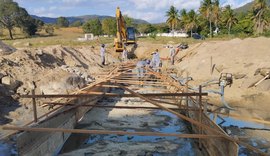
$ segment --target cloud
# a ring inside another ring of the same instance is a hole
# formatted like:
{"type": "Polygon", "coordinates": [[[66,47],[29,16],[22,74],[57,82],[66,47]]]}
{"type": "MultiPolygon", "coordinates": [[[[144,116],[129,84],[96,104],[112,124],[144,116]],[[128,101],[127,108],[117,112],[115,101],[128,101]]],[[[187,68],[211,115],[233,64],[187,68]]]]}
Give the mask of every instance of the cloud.
{"type": "Polygon", "coordinates": [[[141,19],[152,22],[157,22],[161,20],[161,18],[164,19],[165,17],[163,12],[139,12],[135,10],[131,10],[127,11],[124,11],[123,14],[125,15],[129,15],[127,16],[132,17],[137,19],[141,19]]]}
{"type": "MultiPolygon", "coordinates": [[[[28,10],[30,14],[41,16],[57,17],[62,16],[72,16],[93,14],[104,15],[114,15],[116,7],[119,6],[123,12],[131,17],[142,19],[155,23],[164,22],[166,19],[165,14],[171,5],[174,5],[178,10],[185,9],[189,10],[193,9],[198,10],[201,0],[13,0],[20,4],[20,5],[28,10]]],[[[230,4],[234,8],[235,8],[243,5],[253,0],[220,0],[222,6],[230,4]]]]}
{"type": "Polygon", "coordinates": [[[226,1],[222,0],[224,1],[222,4],[222,6],[231,5],[233,9],[234,8],[237,8],[242,6],[248,3],[254,1],[252,0],[224,0],[226,1]]]}

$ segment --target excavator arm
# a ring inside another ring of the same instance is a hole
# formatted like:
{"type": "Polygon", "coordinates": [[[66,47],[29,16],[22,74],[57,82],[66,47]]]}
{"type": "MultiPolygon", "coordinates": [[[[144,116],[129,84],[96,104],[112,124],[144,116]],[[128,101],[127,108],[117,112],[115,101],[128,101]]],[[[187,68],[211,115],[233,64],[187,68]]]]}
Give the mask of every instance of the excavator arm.
{"type": "Polygon", "coordinates": [[[118,52],[122,52],[124,49],[124,45],[127,44],[136,44],[135,37],[135,32],[133,27],[126,27],[126,23],[122,14],[119,7],[118,6],[116,10],[116,14],[117,32],[115,40],[114,38],[115,51],[118,52]]]}

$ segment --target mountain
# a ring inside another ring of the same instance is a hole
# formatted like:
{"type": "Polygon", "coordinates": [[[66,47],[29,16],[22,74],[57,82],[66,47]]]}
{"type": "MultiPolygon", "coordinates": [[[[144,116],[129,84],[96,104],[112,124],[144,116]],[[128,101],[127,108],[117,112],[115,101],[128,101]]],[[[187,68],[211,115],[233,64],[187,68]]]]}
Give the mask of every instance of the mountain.
{"type": "MultiPolygon", "coordinates": [[[[70,17],[66,17],[70,23],[72,23],[76,21],[80,21],[85,22],[91,19],[95,19],[98,18],[99,20],[103,20],[107,18],[113,18],[113,19],[116,17],[109,16],[93,15],[86,15],[82,16],[78,16],[70,17]]],[[[42,17],[34,15],[31,15],[33,18],[38,19],[44,22],[44,23],[51,24],[55,24],[57,22],[57,18],[46,17],[42,17]]],[[[141,19],[133,19],[135,24],[148,24],[150,23],[146,21],[141,19]]]]}
{"type": "MultiPolygon", "coordinates": [[[[254,3],[252,0],[252,2],[245,4],[245,5],[235,9],[235,11],[236,13],[247,12],[252,9],[253,3],[254,3]]],[[[268,5],[270,6],[270,0],[267,0],[268,5]]]]}

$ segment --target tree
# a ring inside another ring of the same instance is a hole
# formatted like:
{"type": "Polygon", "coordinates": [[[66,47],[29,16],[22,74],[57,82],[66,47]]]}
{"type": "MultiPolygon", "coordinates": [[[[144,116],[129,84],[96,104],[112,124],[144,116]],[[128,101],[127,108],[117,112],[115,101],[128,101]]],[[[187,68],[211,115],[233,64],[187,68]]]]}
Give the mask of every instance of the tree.
{"type": "Polygon", "coordinates": [[[256,0],[254,1],[253,10],[253,17],[254,25],[254,29],[257,35],[258,34],[262,34],[267,27],[268,27],[269,23],[269,21],[267,17],[267,13],[269,9],[266,0],[256,0]]]}
{"type": "Polygon", "coordinates": [[[218,23],[220,19],[220,5],[219,7],[220,3],[219,0],[214,0],[212,6],[213,4],[212,9],[213,7],[212,12],[212,19],[214,23],[216,28],[218,28],[218,23]]]}
{"type": "Polygon", "coordinates": [[[92,19],[83,24],[83,29],[85,33],[93,33],[95,36],[103,34],[102,33],[102,25],[99,19],[92,19]]]}
{"type": "Polygon", "coordinates": [[[231,32],[231,27],[236,24],[238,20],[237,19],[235,15],[233,10],[232,10],[230,5],[228,5],[223,12],[222,17],[223,22],[225,23],[228,30],[228,33],[230,36],[231,32]]]}
{"type": "Polygon", "coordinates": [[[4,28],[8,29],[10,39],[13,39],[13,36],[12,31],[14,27],[18,27],[22,29],[21,30],[29,36],[35,35],[39,26],[40,23],[41,25],[41,22],[36,20],[32,18],[24,8],[19,7],[19,5],[15,2],[12,1],[14,0],[0,0],[0,23],[3,27],[4,28]]]}
{"type": "Polygon", "coordinates": [[[139,24],[137,28],[138,32],[141,33],[145,34],[147,30],[148,26],[147,24],[139,24]]]}
{"type": "Polygon", "coordinates": [[[232,31],[235,33],[239,34],[243,34],[252,35],[254,31],[254,24],[252,20],[253,14],[252,12],[248,13],[244,13],[240,14],[237,15],[237,19],[238,21],[234,27],[232,27],[232,31]]]}
{"type": "Polygon", "coordinates": [[[102,29],[104,34],[111,35],[116,35],[117,28],[116,21],[117,20],[110,18],[106,18],[108,19],[104,19],[102,22],[102,29]]]}
{"type": "Polygon", "coordinates": [[[179,21],[179,19],[178,10],[173,6],[169,7],[171,8],[166,12],[166,17],[168,17],[167,22],[166,20],[167,25],[168,23],[170,27],[173,31],[174,30],[176,26],[179,21]]]}
{"type": "Polygon", "coordinates": [[[188,22],[188,17],[186,9],[182,9],[180,12],[180,18],[179,16],[180,22],[179,23],[181,28],[187,29],[186,28],[186,26],[188,22]]]}
{"type": "Polygon", "coordinates": [[[71,27],[78,27],[82,26],[83,23],[79,20],[76,21],[70,24],[71,27]]]}
{"type": "Polygon", "coordinates": [[[199,9],[200,12],[203,17],[207,20],[208,20],[209,24],[210,33],[210,37],[212,37],[212,22],[213,6],[213,2],[210,0],[203,0],[199,9]]]}
{"type": "Polygon", "coordinates": [[[10,39],[13,39],[12,29],[16,26],[17,22],[20,21],[21,13],[20,9],[21,9],[16,2],[13,2],[13,0],[0,0],[0,22],[3,27],[7,29],[9,33],[10,39]]]}
{"type": "Polygon", "coordinates": [[[145,33],[149,34],[147,33],[154,33],[155,32],[156,34],[157,29],[152,25],[151,24],[147,24],[147,26],[145,32],[145,33]]]}
{"type": "Polygon", "coordinates": [[[126,27],[136,27],[137,26],[134,21],[135,20],[127,15],[123,15],[124,19],[126,23],[126,27]]]}
{"type": "Polygon", "coordinates": [[[170,29],[168,25],[166,24],[157,24],[154,26],[157,30],[157,32],[162,33],[169,33],[170,31],[170,29]]]}
{"type": "Polygon", "coordinates": [[[198,17],[195,11],[193,10],[191,10],[187,15],[185,20],[186,20],[185,22],[186,26],[186,30],[190,30],[191,32],[191,36],[192,36],[194,28],[195,29],[197,29],[198,25],[198,17]]]}
{"type": "Polygon", "coordinates": [[[60,27],[68,27],[69,26],[69,22],[67,18],[63,17],[61,17],[57,18],[57,20],[56,25],[60,27]]]}
{"type": "Polygon", "coordinates": [[[46,25],[44,27],[45,32],[50,35],[53,35],[54,33],[54,27],[50,24],[46,25]]]}

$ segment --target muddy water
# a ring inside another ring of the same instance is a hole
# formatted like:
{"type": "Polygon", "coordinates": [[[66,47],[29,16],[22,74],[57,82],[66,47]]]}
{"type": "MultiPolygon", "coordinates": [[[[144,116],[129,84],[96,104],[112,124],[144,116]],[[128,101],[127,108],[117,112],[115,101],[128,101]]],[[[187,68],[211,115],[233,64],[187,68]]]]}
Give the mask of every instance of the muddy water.
{"type": "MultiPolygon", "coordinates": [[[[142,156],[146,155],[163,156],[188,155],[186,156],[200,155],[198,150],[193,140],[174,137],[139,136],[115,135],[88,135],[74,134],[68,140],[59,153],[61,155],[95,155],[110,156],[119,155],[142,156]]],[[[185,134],[190,133],[185,123],[174,115],[170,113],[160,110],[149,110],[115,109],[94,108],[92,111],[88,112],[76,128],[88,129],[115,130],[127,131],[131,132],[140,131],[185,134]]],[[[125,98],[119,99],[116,98],[112,99],[105,99],[98,104],[106,105],[127,106],[152,106],[151,104],[143,102],[138,99],[131,99],[125,98]]]]}
{"type": "MultiPolygon", "coordinates": [[[[222,117],[217,118],[216,123],[217,124],[224,129],[227,133],[228,134],[233,137],[238,137],[243,141],[259,149],[263,152],[268,153],[266,154],[270,155],[270,125],[268,125],[260,123],[244,121],[240,120],[230,117],[222,117]],[[243,137],[243,139],[240,138],[243,137]]],[[[246,147],[239,145],[239,156],[245,156],[258,155],[258,154],[252,151],[247,149],[246,147]]],[[[211,114],[209,116],[212,120],[214,116],[215,115],[211,114]]]]}

